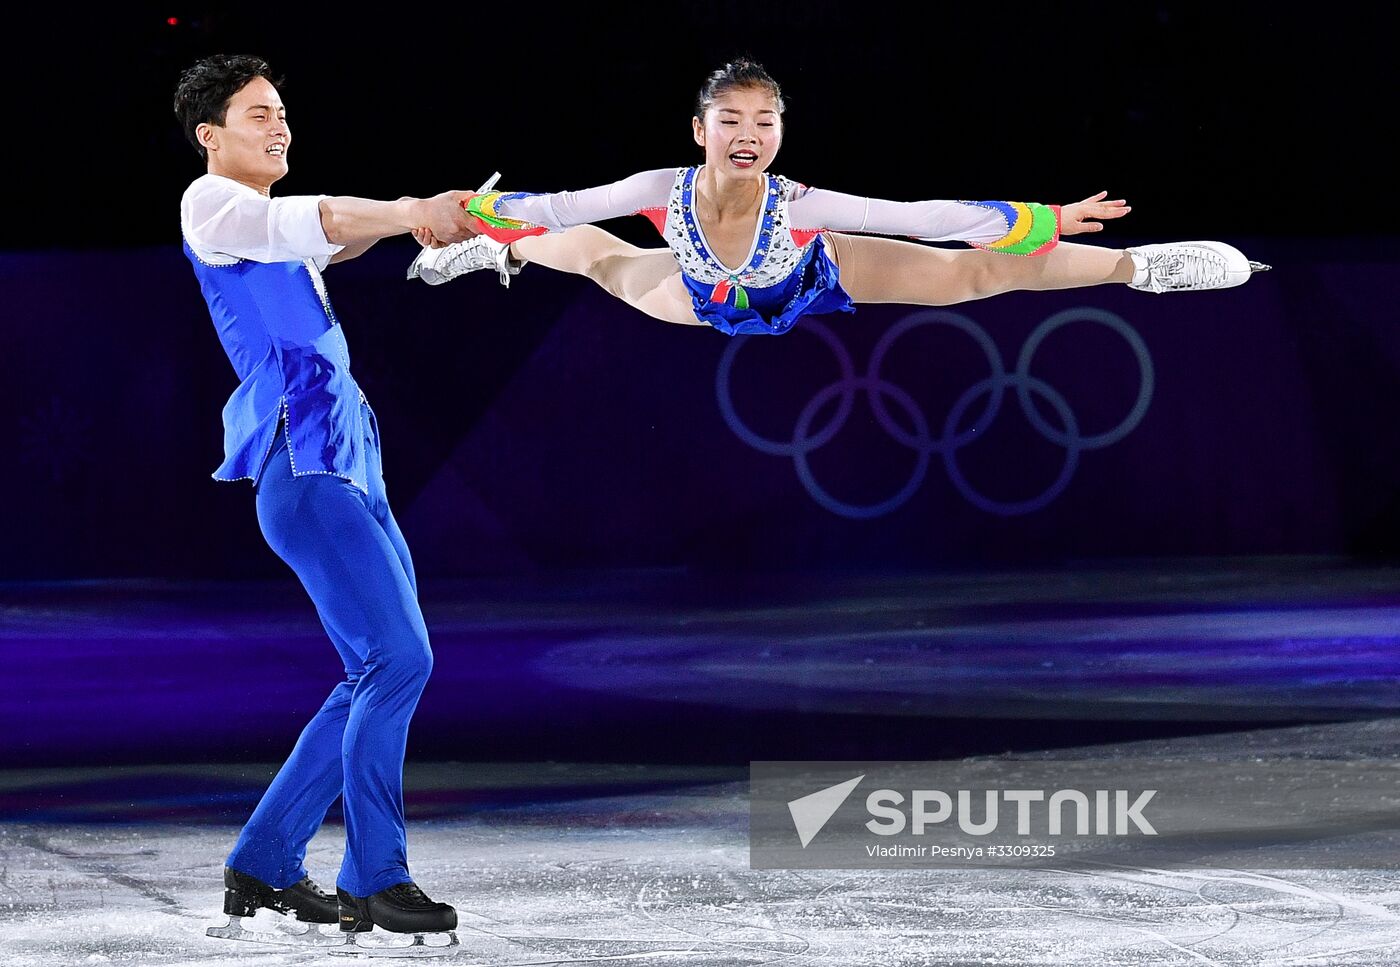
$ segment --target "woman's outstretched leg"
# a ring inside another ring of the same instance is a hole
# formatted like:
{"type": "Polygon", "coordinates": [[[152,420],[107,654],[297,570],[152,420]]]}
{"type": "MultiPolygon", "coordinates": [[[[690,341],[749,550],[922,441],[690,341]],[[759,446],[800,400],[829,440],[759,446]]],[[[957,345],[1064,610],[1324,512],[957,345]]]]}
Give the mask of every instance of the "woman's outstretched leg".
{"type": "Polygon", "coordinates": [[[841,285],[856,303],[899,303],[913,305],[948,305],[975,300],[1011,291],[1061,289],[1132,281],[1135,267],[1132,257],[1123,251],[1103,247],[1062,242],[1045,255],[1028,257],[977,250],[952,251],[894,239],[826,233],[827,249],[839,266],[841,285]]]}
{"type": "Polygon", "coordinates": [[[586,276],[612,295],[654,318],[679,324],[704,325],[695,317],[689,294],[681,280],[679,269],[669,248],[646,249],[628,243],[593,225],[579,225],[562,232],[522,238],[511,244],[511,256],[523,262],[533,262],[555,270],[586,276]]]}
{"type": "MultiPolygon", "coordinates": [[[[483,235],[442,249],[426,249],[410,269],[409,278],[420,276],[433,285],[481,268],[495,268],[504,284],[528,262],[558,271],[585,276],[614,296],[651,317],[678,324],[703,325],[694,315],[691,299],[681,279],[679,269],[668,248],[646,249],[632,245],[593,225],[581,225],[559,232],[521,238],[506,247],[483,235]]],[[[415,233],[420,242],[426,242],[428,236],[415,233]]]]}

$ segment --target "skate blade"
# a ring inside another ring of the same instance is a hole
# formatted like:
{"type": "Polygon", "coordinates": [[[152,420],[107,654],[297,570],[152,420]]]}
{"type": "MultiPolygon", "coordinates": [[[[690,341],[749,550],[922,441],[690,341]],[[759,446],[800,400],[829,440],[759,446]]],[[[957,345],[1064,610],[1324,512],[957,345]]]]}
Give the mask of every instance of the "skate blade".
{"type": "Polygon", "coordinates": [[[1250,260],[1249,263],[1251,273],[1270,271],[1272,266],[1250,260]]]}
{"type": "Polygon", "coordinates": [[[226,925],[208,927],[206,936],[215,938],[290,946],[319,947],[324,948],[345,946],[348,942],[335,925],[331,925],[331,932],[321,932],[321,924],[304,924],[304,929],[298,930],[279,922],[274,931],[250,930],[243,926],[243,917],[231,916],[226,925]]]}
{"type": "MultiPolygon", "coordinates": [[[[404,944],[382,936],[374,937],[367,933],[349,933],[346,945],[326,952],[333,954],[345,956],[390,957],[410,957],[423,958],[455,956],[460,949],[460,943],[455,930],[441,933],[412,934],[411,944],[404,944]],[[427,943],[428,938],[439,938],[446,937],[446,943],[427,943]]],[[[396,939],[404,935],[389,935],[396,939]]]]}

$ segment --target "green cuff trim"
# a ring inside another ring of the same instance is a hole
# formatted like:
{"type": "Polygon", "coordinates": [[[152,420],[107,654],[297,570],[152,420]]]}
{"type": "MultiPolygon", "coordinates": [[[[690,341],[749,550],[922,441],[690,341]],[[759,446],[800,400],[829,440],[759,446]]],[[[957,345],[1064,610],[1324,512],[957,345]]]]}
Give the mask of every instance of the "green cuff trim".
{"type": "Polygon", "coordinates": [[[1049,206],[1038,203],[1027,203],[1032,216],[1032,222],[1030,230],[1026,237],[1015,244],[996,250],[1007,254],[1028,255],[1035,254],[1057,239],[1059,232],[1059,223],[1058,212],[1049,206]]]}

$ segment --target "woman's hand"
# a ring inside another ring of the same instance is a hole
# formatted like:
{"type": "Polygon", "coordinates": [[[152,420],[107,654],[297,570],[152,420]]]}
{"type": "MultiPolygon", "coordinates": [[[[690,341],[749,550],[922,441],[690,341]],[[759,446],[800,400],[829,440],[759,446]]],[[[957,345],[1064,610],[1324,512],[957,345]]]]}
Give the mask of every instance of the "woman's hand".
{"type": "Polygon", "coordinates": [[[1104,191],[1076,203],[1062,206],[1061,215],[1060,235],[1065,236],[1088,232],[1102,231],[1104,227],[1102,223],[1089,219],[1109,219],[1120,218],[1132,210],[1123,199],[1103,201],[1108,192],[1104,191]]]}
{"type": "Polygon", "coordinates": [[[430,247],[440,248],[444,246],[444,243],[438,242],[429,228],[425,227],[416,228],[411,233],[416,241],[425,248],[430,247]]]}

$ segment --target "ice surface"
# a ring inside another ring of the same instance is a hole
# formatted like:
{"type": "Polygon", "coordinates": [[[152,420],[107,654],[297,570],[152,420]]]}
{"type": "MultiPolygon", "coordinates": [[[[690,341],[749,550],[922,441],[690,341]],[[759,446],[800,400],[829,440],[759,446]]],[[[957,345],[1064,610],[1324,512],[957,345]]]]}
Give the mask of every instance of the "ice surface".
{"type": "MultiPolygon", "coordinates": [[[[818,965],[844,967],[927,965],[1269,965],[1390,965],[1400,962],[1400,874],[1372,869],[1152,869],[1109,865],[1094,870],[750,871],[747,850],[747,786],[740,775],[720,781],[710,769],[694,785],[672,784],[657,792],[606,793],[575,799],[546,796],[499,805],[462,818],[410,822],[410,857],[414,876],[430,895],[458,906],[461,942],[452,964],[818,965]]],[[[0,826],[0,963],[7,967],[52,967],[89,964],[342,965],[348,960],[324,952],[207,938],[206,927],[221,923],[221,867],[237,830],[230,825],[72,825],[14,823],[0,826]]],[[[1162,752],[1217,758],[1228,755],[1329,756],[1359,744],[1388,747],[1396,728],[1353,724],[1162,743],[1162,752]]],[[[313,876],[329,886],[339,865],[344,827],[327,824],[312,842],[307,864],[313,876]]],[[[414,767],[409,786],[434,787],[444,767],[414,767]]],[[[589,766],[559,766],[582,788],[589,766]]],[[[1151,751],[1149,743],[1134,743],[1134,756],[1151,751]]]]}

